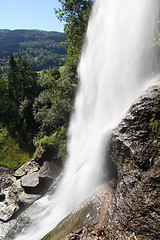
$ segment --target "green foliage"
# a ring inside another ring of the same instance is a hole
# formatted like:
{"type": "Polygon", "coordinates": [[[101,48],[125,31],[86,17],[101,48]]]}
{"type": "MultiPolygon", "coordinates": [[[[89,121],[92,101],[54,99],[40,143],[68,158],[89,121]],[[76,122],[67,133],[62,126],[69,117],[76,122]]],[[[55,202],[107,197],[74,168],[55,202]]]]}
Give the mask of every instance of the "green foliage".
{"type": "Polygon", "coordinates": [[[21,165],[30,160],[31,155],[32,157],[33,151],[27,151],[31,153],[29,153],[25,152],[22,148],[20,148],[18,143],[17,143],[15,139],[10,136],[6,128],[2,127],[1,123],[0,126],[0,165],[5,166],[12,169],[16,169],[20,167],[21,165]]]}
{"type": "Polygon", "coordinates": [[[4,142],[5,142],[8,135],[8,133],[7,129],[2,127],[2,124],[0,124],[0,145],[1,147],[4,142]]]}
{"type": "Polygon", "coordinates": [[[66,41],[66,38],[64,33],[33,30],[16,30],[12,31],[8,30],[0,30],[0,67],[6,68],[8,64],[9,57],[12,53],[15,57],[19,52],[23,56],[25,56],[32,61],[34,66],[34,70],[38,71],[49,68],[54,66],[58,67],[64,65],[65,60],[66,52],[65,46],[60,43],[66,41]]]}
{"type": "Polygon", "coordinates": [[[40,140],[40,144],[39,147],[42,147],[46,149],[55,149],[58,153],[58,157],[60,157],[63,162],[65,162],[67,154],[66,139],[66,130],[63,126],[59,131],[57,131],[53,134],[51,136],[47,136],[40,140]]]}
{"type": "Polygon", "coordinates": [[[39,132],[40,136],[44,136],[44,135],[48,136],[58,130],[63,126],[68,126],[69,118],[72,106],[72,89],[73,87],[71,83],[64,78],[63,79],[63,74],[60,78],[60,73],[58,69],[54,68],[53,69],[49,69],[47,72],[42,74],[39,79],[39,84],[41,88],[41,91],[39,95],[35,100],[33,106],[33,111],[35,120],[39,126],[39,132]]]}
{"type": "Polygon", "coordinates": [[[160,119],[158,119],[155,113],[152,115],[151,121],[150,119],[151,128],[152,126],[152,131],[153,131],[159,135],[160,135],[160,119]]]}
{"type": "Polygon", "coordinates": [[[77,67],[83,42],[84,41],[87,28],[88,22],[89,17],[93,1],[94,0],[58,0],[61,4],[61,9],[55,10],[55,12],[57,16],[60,20],[65,22],[64,30],[67,38],[66,42],[65,42],[67,50],[66,65],[66,70],[67,76],[72,83],[77,84],[78,79],[77,76],[77,67]]]}
{"type": "Polygon", "coordinates": [[[0,101],[0,120],[7,128],[10,132],[15,133],[17,132],[25,137],[28,135],[28,132],[34,132],[34,128],[36,131],[36,123],[33,116],[32,111],[32,107],[34,99],[38,94],[39,90],[37,82],[37,73],[33,69],[32,65],[26,57],[23,57],[19,54],[16,60],[12,54],[10,57],[9,66],[5,77],[0,79],[0,91],[2,97],[0,101]]]}
{"type": "Polygon", "coordinates": [[[61,66],[60,68],[59,66],[59,70],[61,74],[65,71],[65,66],[61,66]]]}

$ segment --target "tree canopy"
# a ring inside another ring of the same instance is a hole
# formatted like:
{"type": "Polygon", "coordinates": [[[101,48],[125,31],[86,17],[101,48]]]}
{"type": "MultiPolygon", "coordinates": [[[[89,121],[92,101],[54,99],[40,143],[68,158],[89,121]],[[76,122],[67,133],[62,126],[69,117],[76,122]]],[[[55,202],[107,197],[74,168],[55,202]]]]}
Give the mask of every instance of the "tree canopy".
{"type": "Polygon", "coordinates": [[[29,131],[33,132],[33,125],[35,128],[34,121],[32,111],[32,107],[35,96],[37,96],[39,91],[37,83],[37,73],[33,70],[33,66],[27,58],[23,57],[19,54],[16,60],[11,54],[9,64],[8,70],[7,68],[6,76],[0,79],[0,90],[3,97],[0,102],[0,121],[7,127],[9,131],[13,133],[18,132],[21,134],[27,133],[29,131]]]}

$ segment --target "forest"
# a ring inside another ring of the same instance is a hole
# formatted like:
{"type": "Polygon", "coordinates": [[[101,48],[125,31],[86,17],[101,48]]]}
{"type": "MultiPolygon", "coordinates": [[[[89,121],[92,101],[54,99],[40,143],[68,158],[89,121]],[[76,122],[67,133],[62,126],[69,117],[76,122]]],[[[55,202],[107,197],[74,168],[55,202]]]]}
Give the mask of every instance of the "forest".
{"type": "Polygon", "coordinates": [[[35,71],[40,71],[54,66],[57,67],[64,65],[66,53],[66,49],[64,44],[66,37],[64,33],[56,32],[51,32],[36,30],[0,30],[0,64],[1,68],[5,70],[8,65],[9,57],[12,53],[15,57],[19,52],[22,56],[26,56],[33,64],[35,71]]]}
{"type": "Polygon", "coordinates": [[[56,147],[60,157],[65,161],[66,149],[67,130],[71,113],[73,109],[73,103],[78,81],[77,71],[77,67],[83,42],[85,37],[87,26],[89,16],[93,1],[92,0],[80,1],[75,1],[71,4],[68,0],[64,2],[60,0],[62,8],[55,11],[58,18],[66,23],[64,29],[65,35],[62,33],[50,33],[38,31],[0,31],[0,41],[2,41],[0,53],[0,64],[1,68],[0,79],[0,95],[2,96],[0,100],[0,165],[6,166],[13,169],[17,168],[32,157],[37,147],[43,146],[56,147]],[[42,57],[44,61],[36,60],[37,67],[35,67],[36,51],[40,51],[43,55],[47,50],[47,54],[42,57]],[[59,56],[56,63],[50,62],[50,59],[57,54],[59,56]],[[13,41],[9,43],[4,43],[4,35],[13,41]],[[48,44],[49,39],[53,39],[54,44],[48,44]],[[37,70],[47,69],[37,74],[37,70]],[[59,44],[65,41],[65,47],[59,44]],[[65,56],[65,48],[67,49],[67,55],[65,56]],[[6,59],[9,55],[8,65],[6,59]],[[6,67],[4,75],[3,68],[6,67]],[[58,67],[64,64],[63,68],[58,67]],[[44,56],[47,58],[45,63],[44,56]],[[57,52],[54,52],[54,46],[57,52]],[[62,61],[65,57],[65,63],[62,61]],[[48,61],[48,65],[44,64],[48,61]],[[30,51],[33,54],[29,55],[30,51]],[[41,35],[41,41],[39,38],[41,35]]]}

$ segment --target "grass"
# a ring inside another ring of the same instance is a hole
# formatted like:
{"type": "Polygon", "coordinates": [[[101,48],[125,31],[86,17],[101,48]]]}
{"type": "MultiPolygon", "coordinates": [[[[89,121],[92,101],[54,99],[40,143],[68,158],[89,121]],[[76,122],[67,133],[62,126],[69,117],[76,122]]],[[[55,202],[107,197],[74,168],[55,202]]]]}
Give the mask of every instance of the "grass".
{"type": "Polygon", "coordinates": [[[14,170],[18,168],[26,162],[30,160],[31,158],[31,154],[28,153],[21,148],[19,146],[15,139],[10,136],[7,130],[0,125],[0,165],[2,166],[6,166],[7,168],[14,169],[14,170]]]}

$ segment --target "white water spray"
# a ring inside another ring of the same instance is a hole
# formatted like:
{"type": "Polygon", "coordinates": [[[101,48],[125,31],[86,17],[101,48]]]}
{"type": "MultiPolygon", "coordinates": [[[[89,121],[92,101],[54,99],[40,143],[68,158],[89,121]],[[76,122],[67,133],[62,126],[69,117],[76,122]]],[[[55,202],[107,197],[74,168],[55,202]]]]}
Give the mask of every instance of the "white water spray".
{"type": "Polygon", "coordinates": [[[48,232],[63,218],[91,194],[95,191],[96,187],[100,185],[101,181],[100,177],[103,167],[105,151],[109,133],[119,122],[122,118],[135,98],[140,94],[140,91],[144,85],[144,79],[149,78],[152,70],[151,52],[151,43],[153,40],[153,30],[152,13],[154,0],[97,0],[94,5],[88,27],[87,38],[82,54],[78,70],[80,80],[80,84],[75,103],[75,111],[73,114],[69,130],[69,145],[68,143],[69,156],[63,178],[58,189],[52,198],[47,197],[43,198],[36,202],[34,210],[35,214],[33,218],[38,224],[33,222],[32,226],[25,234],[26,228],[23,234],[15,239],[19,240],[38,240],[48,232]]]}

